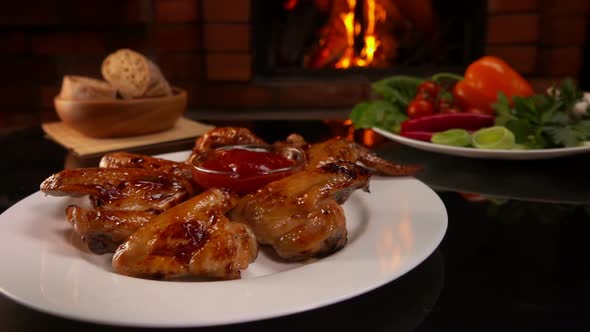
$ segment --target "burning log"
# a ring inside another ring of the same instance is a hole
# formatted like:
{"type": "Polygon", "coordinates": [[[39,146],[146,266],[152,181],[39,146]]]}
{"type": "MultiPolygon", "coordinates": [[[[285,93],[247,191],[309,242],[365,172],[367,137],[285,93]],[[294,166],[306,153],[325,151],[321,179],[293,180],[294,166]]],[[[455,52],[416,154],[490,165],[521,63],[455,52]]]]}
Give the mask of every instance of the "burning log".
{"type": "Polygon", "coordinates": [[[348,68],[353,66],[362,67],[389,67],[395,62],[400,47],[414,37],[416,33],[434,37],[436,33],[436,17],[430,0],[313,0],[314,4],[319,10],[327,12],[328,18],[326,24],[320,29],[316,44],[306,55],[304,61],[304,66],[308,68],[348,68]]]}
{"type": "MultiPolygon", "coordinates": [[[[332,66],[342,58],[349,47],[349,27],[346,26],[347,22],[350,24],[353,23],[354,15],[354,4],[355,0],[333,0],[331,3],[328,22],[320,29],[316,47],[311,52],[305,61],[305,66],[309,68],[322,68],[332,66]],[[351,7],[349,2],[353,2],[351,7]]],[[[326,8],[326,1],[318,1],[322,7],[326,8]]]]}

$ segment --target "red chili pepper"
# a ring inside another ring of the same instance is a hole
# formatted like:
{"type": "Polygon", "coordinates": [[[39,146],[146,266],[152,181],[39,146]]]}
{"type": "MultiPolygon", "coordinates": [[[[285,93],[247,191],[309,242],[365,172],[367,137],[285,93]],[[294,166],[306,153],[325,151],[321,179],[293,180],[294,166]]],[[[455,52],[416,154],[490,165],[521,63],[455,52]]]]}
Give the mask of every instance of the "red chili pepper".
{"type": "Polygon", "coordinates": [[[476,130],[481,128],[493,126],[494,122],[494,116],[486,114],[468,113],[446,113],[442,114],[438,114],[407,120],[401,123],[401,133],[412,132],[431,132],[433,133],[443,131],[450,129],[455,129],[476,130]]]}
{"type": "Polygon", "coordinates": [[[418,140],[430,142],[433,134],[432,132],[419,131],[416,131],[412,132],[401,132],[400,135],[404,137],[410,138],[418,140]]]}
{"type": "Polygon", "coordinates": [[[477,108],[489,114],[493,114],[492,104],[496,102],[499,92],[504,93],[510,101],[513,96],[521,96],[525,97],[533,95],[533,90],[528,81],[524,78],[504,61],[496,57],[490,56],[485,56],[470,64],[465,72],[464,79],[455,84],[453,91],[453,96],[456,103],[463,109],[477,108]]]}

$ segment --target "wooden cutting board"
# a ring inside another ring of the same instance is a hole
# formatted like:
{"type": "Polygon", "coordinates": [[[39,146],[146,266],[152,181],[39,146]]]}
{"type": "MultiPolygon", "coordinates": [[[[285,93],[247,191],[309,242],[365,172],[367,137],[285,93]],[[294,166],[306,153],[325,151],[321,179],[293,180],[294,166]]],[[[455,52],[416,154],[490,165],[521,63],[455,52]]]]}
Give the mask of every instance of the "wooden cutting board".
{"type": "Polygon", "coordinates": [[[183,117],[179,119],[173,128],[162,132],[138,136],[118,138],[94,138],[85,136],[61,122],[42,123],[42,128],[48,137],[77,155],[81,157],[89,157],[104,154],[109,152],[127,150],[140,147],[154,146],[166,143],[182,140],[193,139],[202,135],[215,127],[183,117]]]}

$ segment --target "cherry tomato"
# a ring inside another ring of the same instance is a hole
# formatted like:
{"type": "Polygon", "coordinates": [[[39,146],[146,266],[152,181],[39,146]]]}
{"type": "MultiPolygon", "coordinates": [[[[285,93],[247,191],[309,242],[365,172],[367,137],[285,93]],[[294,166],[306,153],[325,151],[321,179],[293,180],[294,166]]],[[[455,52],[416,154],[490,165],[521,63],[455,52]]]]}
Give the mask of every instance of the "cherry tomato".
{"type": "Polygon", "coordinates": [[[429,100],[434,100],[434,99],[431,95],[426,92],[422,91],[419,91],[416,95],[413,100],[426,100],[431,101],[429,100]]]}
{"type": "Polygon", "coordinates": [[[428,80],[423,82],[419,85],[417,89],[418,93],[423,92],[428,94],[432,98],[436,98],[438,95],[441,89],[440,85],[433,81],[428,81],[428,80]]]}
{"type": "Polygon", "coordinates": [[[425,100],[414,100],[408,105],[407,112],[408,116],[413,119],[414,118],[430,115],[434,114],[434,107],[432,102],[425,100]]]}

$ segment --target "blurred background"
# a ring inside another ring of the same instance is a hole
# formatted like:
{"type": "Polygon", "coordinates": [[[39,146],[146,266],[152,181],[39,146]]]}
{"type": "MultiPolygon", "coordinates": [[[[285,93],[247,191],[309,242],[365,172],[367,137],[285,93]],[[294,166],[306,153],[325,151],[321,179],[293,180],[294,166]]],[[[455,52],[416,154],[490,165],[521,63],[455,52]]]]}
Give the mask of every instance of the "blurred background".
{"type": "Polygon", "coordinates": [[[461,1],[421,0],[91,0],[83,1],[65,0],[3,2],[0,14],[0,67],[3,78],[0,82],[0,128],[20,128],[58,120],[53,108],[53,99],[59,92],[62,77],[67,74],[100,77],[100,64],[107,54],[119,48],[132,48],[152,58],[172,84],[186,89],[189,94],[189,116],[200,119],[345,119],[353,105],[370,97],[370,81],[394,74],[427,75],[442,71],[462,73],[468,63],[485,54],[495,55],[504,59],[529,79],[538,92],[567,76],[578,79],[583,89],[590,90],[588,76],[588,16],[590,0],[483,0],[461,1]]]}

